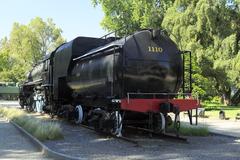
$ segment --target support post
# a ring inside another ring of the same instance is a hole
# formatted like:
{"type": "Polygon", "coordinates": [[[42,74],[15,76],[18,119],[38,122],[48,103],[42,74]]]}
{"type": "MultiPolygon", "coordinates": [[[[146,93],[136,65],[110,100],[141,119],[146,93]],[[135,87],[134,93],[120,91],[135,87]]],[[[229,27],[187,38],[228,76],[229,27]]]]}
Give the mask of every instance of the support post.
{"type": "Polygon", "coordinates": [[[198,125],[198,108],[196,108],[196,120],[195,125],[198,125]]]}
{"type": "Polygon", "coordinates": [[[190,123],[192,126],[192,110],[188,110],[188,114],[190,123]]]}

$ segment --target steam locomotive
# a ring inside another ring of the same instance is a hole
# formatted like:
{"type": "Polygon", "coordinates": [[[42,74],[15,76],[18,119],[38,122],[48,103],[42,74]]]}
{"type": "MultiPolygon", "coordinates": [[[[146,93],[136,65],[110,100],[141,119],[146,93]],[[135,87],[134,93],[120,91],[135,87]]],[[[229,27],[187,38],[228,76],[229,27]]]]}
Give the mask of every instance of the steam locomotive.
{"type": "Polygon", "coordinates": [[[172,121],[168,114],[171,112],[175,114],[174,122],[175,126],[180,123],[178,114],[182,111],[187,111],[198,108],[198,101],[192,98],[188,94],[188,98],[179,98],[178,92],[185,82],[184,74],[185,72],[183,58],[185,52],[180,51],[167,34],[159,30],[146,29],[121,38],[112,37],[106,38],[78,37],[69,42],[63,44],[54,51],[46,56],[36,65],[32,69],[29,73],[26,82],[22,85],[19,97],[21,106],[31,110],[35,110],[47,112],[54,116],[55,115],[65,117],[78,124],[82,123],[94,126],[95,130],[105,131],[120,136],[124,125],[131,125],[145,127],[154,131],[164,133],[167,127],[172,121]]]}

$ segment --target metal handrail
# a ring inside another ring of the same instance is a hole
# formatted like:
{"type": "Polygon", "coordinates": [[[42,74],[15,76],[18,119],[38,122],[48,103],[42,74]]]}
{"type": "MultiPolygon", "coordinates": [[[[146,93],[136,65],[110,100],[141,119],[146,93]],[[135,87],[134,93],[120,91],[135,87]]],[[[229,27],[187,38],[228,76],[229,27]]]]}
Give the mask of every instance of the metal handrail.
{"type": "Polygon", "coordinates": [[[156,95],[160,95],[173,96],[179,95],[186,96],[190,96],[193,94],[191,93],[144,93],[132,92],[128,92],[127,95],[128,102],[129,104],[130,95],[153,95],[154,98],[156,95]]]}
{"type": "Polygon", "coordinates": [[[130,94],[128,95],[132,94],[136,94],[141,95],[139,94],[146,95],[188,95],[192,93],[163,93],[165,92],[161,93],[145,93],[133,92],[129,92],[126,94],[130,94]]]}

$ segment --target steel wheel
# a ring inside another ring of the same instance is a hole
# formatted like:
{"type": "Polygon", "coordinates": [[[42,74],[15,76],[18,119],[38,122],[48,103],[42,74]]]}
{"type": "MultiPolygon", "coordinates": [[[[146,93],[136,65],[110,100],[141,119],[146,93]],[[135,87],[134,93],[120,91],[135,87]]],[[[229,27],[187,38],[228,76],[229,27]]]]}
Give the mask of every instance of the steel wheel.
{"type": "Polygon", "coordinates": [[[113,121],[113,126],[111,130],[110,129],[111,134],[116,135],[114,136],[120,137],[122,134],[122,118],[120,113],[118,112],[120,111],[116,111],[112,113],[111,118],[113,121]]]}
{"type": "Polygon", "coordinates": [[[75,108],[75,113],[74,120],[75,124],[81,124],[83,120],[83,110],[81,105],[77,105],[75,108]]]}

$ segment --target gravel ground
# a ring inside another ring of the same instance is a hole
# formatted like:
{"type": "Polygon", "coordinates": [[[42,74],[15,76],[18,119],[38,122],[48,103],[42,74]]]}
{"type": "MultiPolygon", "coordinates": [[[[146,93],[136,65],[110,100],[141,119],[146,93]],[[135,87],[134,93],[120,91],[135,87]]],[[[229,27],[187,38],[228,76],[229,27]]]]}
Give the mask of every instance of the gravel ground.
{"type": "Polygon", "coordinates": [[[48,141],[44,142],[47,146],[58,152],[85,159],[122,159],[152,159],[168,159],[191,160],[205,160],[209,159],[228,160],[235,160],[240,159],[240,139],[233,138],[224,136],[217,136],[213,135],[206,137],[188,137],[188,144],[184,143],[167,141],[168,140],[154,139],[145,138],[143,139],[138,139],[140,146],[137,146],[131,143],[120,140],[119,139],[109,138],[96,134],[95,132],[79,126],[75,126],[65,122],[62,122],[62,126],[64,131],[64,135],[65,139],[56,141],[48,141]]]}
{"type": "MultiPolygon", "coordinates": [[[[223,136],[218,136],[214,135],[206,137],[188,137],[188,144],[157,139],[139,139],[141,145],[139,146],[120,140],[112,138],[108,138],[101,136],[90,130],[64,122],[60,122],[63,129],[64,140],[52,141],[46,141],[43,143],[55,151],[77,157],[80,157],[84,159],[100,159],[104,160],[113,159],[122,160],[129,159],[129,160],[152,159],[191,160],[232,160],[240,160],[240,138],[234,138],[223,136]]],[[[0,159],[6,158],[10,158],[18,156],[18,159],[43,159],[39,153],[28,143],[26,141],[22,136],[16,135],[16,131],[11,129],[13,127],[8,125],[4,126],[6,122],[0,121],[0,159]],[[4,131],[2,130],[8,130],[8,132],[4,131]],[[11,137],[8,139],[5,137],[11,137]]]]}
{"type": "Polygon", "coordinates": [[[49,159],[45,157],[43,157],[42,153],[37,150],[32,144],[29,140],[22,135],[20,133],[15,127],[8,122],[2,118],[0,118],[0,159],[24,159],[49,159]]]}

